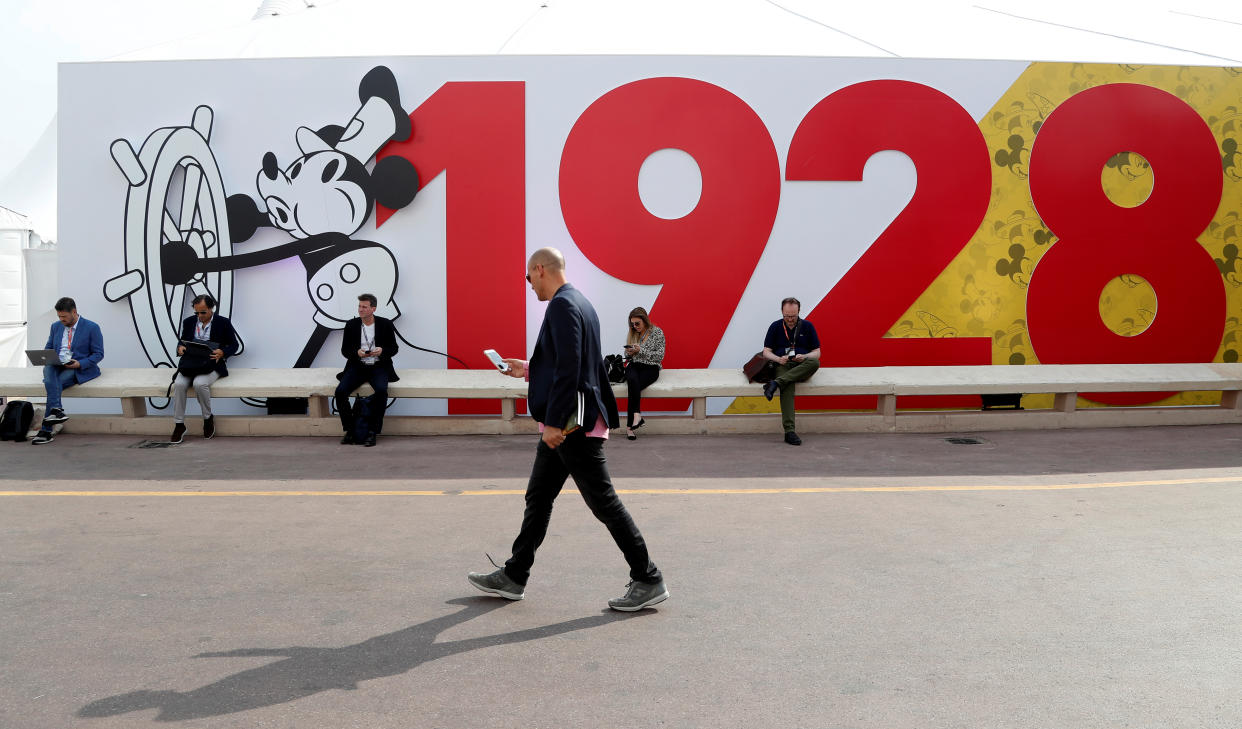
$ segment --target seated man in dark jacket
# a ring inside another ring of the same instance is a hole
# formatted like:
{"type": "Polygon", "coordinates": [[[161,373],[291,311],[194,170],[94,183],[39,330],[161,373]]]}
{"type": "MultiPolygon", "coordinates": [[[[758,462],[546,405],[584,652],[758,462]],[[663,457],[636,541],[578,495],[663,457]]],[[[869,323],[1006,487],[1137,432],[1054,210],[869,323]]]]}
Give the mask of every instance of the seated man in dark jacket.
{"type": "Polygon", "coordinates": [[[358,297],[358,316],[345,324],[342,342],[342,354],[347,360],[345,368],[338,376],[340,383],[335,392],[335,400],[344,432],[341,444],[355,444],[354,427],[355,417],[349,401],[350,394],[364,383],[369,383],[374,391],[368,433],[362,444],[368,447],[376,445],[376,434],[381,430],[387,399],[387,385],[399,379],[391,362],[398,349],[394,327],[391,320],[375,315],[378,301],[373,294],[363,294],[358,297]]]}
{"type": "MultiPolygon", "coordinates": [[[[240,345],[230,320],[213,312],[217,302],[209,295],[203,294],[195,297],[192,302],[194,315],[185,319],[182,324],[180,339],[184,342],[211,342],[219,346],[210,353],[211,362],[197,372],[179,371],[174,381],[174,428],[170,440],[174,443],[182,442],[186,429],[184,422],[188,389],[192,387],[196,395],[204,419],[203,426],[203,438],[210,439],[215,435],[214,418],[211,407],[211,385],[220,378],[229,375],[224,361],[238,352],[240,345]]],[[[178,344],[178,357],[185,353],[186,345],[178,344]]]]}

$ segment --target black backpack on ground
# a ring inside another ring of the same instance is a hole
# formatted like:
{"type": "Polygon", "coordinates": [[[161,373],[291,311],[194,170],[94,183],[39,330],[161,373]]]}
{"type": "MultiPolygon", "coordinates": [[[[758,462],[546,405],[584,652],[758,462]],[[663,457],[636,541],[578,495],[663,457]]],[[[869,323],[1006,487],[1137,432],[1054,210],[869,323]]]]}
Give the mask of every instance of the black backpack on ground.
{"type": "Polygon", "coordinates": [[[6,404],[0,418],[0,441],[9,441],[24,442],[33,420],[34,410],[33,406],[29,401],[15,400],[6,404]]]}
{"type": "MultiPolygon", "coordinates": [[[[386,408],[386,402],[377,402],[375,396],[356,396],[352,410],[354,418],[353,436],[357,443],[362,443],[371,435],[370,424],[372,409],[376,407],[386,408]]],[[[382,427],[373,434],[378,435],[382,427]]]]}

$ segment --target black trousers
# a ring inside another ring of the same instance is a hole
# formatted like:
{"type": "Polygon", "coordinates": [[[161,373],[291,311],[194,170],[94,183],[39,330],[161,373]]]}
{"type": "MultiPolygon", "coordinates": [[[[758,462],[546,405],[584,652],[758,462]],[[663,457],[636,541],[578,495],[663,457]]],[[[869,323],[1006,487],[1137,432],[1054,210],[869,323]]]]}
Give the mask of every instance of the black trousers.
{"type": "Polygon", "coordinates": [[[627,402],[627,427],[633,427],[633,413],[641,413],[641,391],[659,379],[660,366],[631,361],[625,369],[626,381],[628,385],[627,402]]]}
{"type": "Polygon", "coordinates": [[[354,416],[349,400],[350,394],[364,383],[369,383],[375,392],[374,406],[370,410],[370,429],[373,434],[382,431],[382,424],[387,403],[387,389],[389,382],[388,371],[383,367],[371,365],[346,367],[335,393],[335,402],[344,432],[352,433],[354,429],[354,416]]]}
{"type": "Polygon", "coordinates": [[[522,585],[527,583],[536,552],[546,536],[554,502],[568,477],[572,475],[576,485],[589,509],[606,526],[630,567],[630,580],[653,584],[662,580],[662,574],[649,558],[645,542],[633,520],[612,486],[603,452],[603,439],[587,437],[581,429],[570,435],[555,449],[550,448],[540,439],[525,497],[525,510],[520,532],[513,545],[512,555],[503,569],[510,578],[522,585]]]}

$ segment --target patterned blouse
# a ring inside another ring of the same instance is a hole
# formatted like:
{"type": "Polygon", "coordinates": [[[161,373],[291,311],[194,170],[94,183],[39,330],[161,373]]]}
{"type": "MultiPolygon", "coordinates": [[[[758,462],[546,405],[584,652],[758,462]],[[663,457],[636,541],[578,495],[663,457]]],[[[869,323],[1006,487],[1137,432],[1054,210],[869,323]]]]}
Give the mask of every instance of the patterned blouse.
{"type": "Polygon", "coordinates": [[[661,329],[653,325],[639,344],[639,352],[626,358],[636,362],[651,365],[660,366],[665,353],[665,339],[661,329]]]}

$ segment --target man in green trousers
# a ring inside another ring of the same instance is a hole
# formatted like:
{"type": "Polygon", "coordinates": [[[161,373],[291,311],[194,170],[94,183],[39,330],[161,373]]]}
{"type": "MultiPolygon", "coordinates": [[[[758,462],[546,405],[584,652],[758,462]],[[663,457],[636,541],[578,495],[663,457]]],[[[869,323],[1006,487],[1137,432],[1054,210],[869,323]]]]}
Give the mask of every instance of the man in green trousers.
{"type": "Polygon", "coordinates": [[[776,374],[773,380],[764,385],[764,395],[770,401],[779,390],[785,443],[792,445],[801,445],[801,440],[795,431],[795,383],[807,380],[819,369],[820,344],[815,328],[810,322],[800,318],[800,301],[789,296],[781,302],[782,318],[772,323],[767,332],[764,343],[763,358],[776,363],[776,374]]]}

